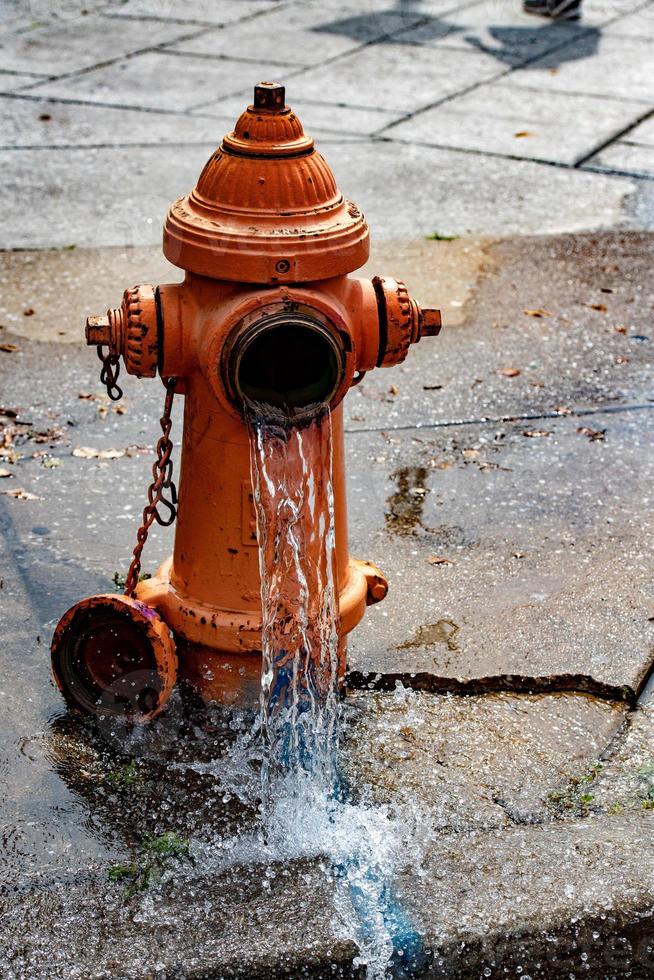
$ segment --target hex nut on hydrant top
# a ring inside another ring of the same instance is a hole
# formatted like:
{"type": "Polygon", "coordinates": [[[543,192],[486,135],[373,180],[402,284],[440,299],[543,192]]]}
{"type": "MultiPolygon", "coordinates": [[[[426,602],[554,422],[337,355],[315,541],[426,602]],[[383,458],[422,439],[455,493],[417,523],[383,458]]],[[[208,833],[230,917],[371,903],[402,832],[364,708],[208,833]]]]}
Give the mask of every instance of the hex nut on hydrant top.
{"type": "MultiPolygon", "coordinates": [[[[361,210],[339,192],[331,170],[285,100],[284,86],[266,82],[255,87],[254,99],[204,167],[194,191],[172,204],[164,225],[163,254],[187,274],[180,285],[137,285],[125,291],[120,308],[87,320],[86,342],[97,347],[109,396],[119,398],[120,358],[130,375],[163,378],[165,402],[153,476],[124,595],[101,595],[80,601],[61,619],[52,641],[53,674],[68,703],[81,711],[125,714],[144,721],[161,711],[180,674],[209,698],[236,704],[257,698],[261,664],[261,595],[246,408],[261,405],[281,424],[303,425],[326,403],[332,414],[336,573],[342,638],[362,620],[366,606],[385,598],[387,581],[372,563],[351,558],[348,553],[342,401],[348,390],[372,369],[402,363],[411,344],[440,332],[440,312],[420,309],[402,282],[389,278],[360,279],[349,276],[369,258],[369,231],[361,210]],[[168,525],[177,517],[173,552],[151,579],[139,580],[141,552],[153,521],[168,525]],[[170,411],[175,394],[185,397],[179,493],[173,484],[170,411]]],[[[339,676],[345,673],[345,639],[340,646],[339,676]]]]}

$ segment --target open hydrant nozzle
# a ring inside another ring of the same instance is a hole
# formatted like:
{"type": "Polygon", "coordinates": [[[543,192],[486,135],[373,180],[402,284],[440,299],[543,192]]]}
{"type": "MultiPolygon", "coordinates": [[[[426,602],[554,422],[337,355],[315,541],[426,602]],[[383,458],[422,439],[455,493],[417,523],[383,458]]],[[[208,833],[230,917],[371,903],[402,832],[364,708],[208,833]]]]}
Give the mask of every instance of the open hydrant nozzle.
{"type": "MultiPolygon", "coordinates": [[[[361,279],[350,276],[369,258],[369,230],[361,210],[339,192],[332,172],[286,101],[284,85],[264,81],[255,87],[254,99],[207,162],[194,189],[172,205],[165,221],[163,247],[167,259],[186,271],[183,283],[157,286],[139,285],[126,290],[120,306],[87,320],[86,338],[103,357],[103,377],[115,398],[119,357],[128,373],[140,377],[160,376],[186,399],[174,552],[152,578],[135,583],[128,597],[100,596],[78,602],[60,621],[52,645],[55,676],[68,702],[86,712],[115,712],[147,719],[162,709],[178,672],[209,697],[231,702],[258,695],[262,623],[256,525],[253,508],[247,411],[295,427],[305,423],[327,404],[332,416],[336,575],[341,635],[339,677],[345,675],[345,637],[363,617],[366,606],[383,599],[389,586],[375,565],[348,556],[342,399],[368,370],[402,363],[412,345],[441,331],[440,312],[419,307],[403,282],[387,277],[361,279]]],[[[164,414],[166,444],[139,534],[138,559],[150,524],[162,516],[152,502],[174,491],[169,423],[164,414]]]]}

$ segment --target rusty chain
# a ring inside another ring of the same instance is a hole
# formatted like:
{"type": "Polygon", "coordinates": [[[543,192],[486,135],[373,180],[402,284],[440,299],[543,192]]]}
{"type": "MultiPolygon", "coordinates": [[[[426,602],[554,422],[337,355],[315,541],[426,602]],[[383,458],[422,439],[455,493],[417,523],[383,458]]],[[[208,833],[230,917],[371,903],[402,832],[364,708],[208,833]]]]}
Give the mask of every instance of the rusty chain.
{"type": "MultiPolygon", "coordinates": [[[[153,480],[147,491],[148,501],[143,511],[142,522],[137,533],[137,541],[125,583],[125,596],[133,596],[140,577],[142,551],[147,540],[150,528],[154,521],[165,527],[172,525],[177,515],[177,492],[173,477],[173,463],[172,459],[173,443],[170,437],[172,422],[171,415],[177,378],[162,379],[166,390],[163,413],[160,419],[162,434],[157,443],[156,450],[157,458],[152,467],[153,480]],[[161,516],[160,505],[168,511],[167,516],[161,516]]],[[[101,381],[106,387],[108,396],[113,400],[118,400],[124,394],[117,383],[120,367],[118,355],[110,351],[105,355],[100,344],[97,348],[98,356],[102,362],[101,381]]]]}
{"type": "Polygon", "coordinates": [[[171,415],[177,378],[169,378],[164,380],[166,391],[163,414],[160,419],[162,434],[157,443],[156,450],[157,458],[152,467],[153,481],[147,490],[148,502],[143,510],[142,523],[137,533],[137,541],[126,579],[125,596],[133,596],[140,577],[142,552],[148,536],[150,528],[154,521],[165,527],[172,525],[176,517],[177,492],[173,477],[173,463],[172,459],[173,443],[170,437],[172,422],[171,415]],[[164,507],[168,512],[166,516],[162,516],[159,507],[164,507]],[[168,497],[164,495],[165,490],[169,493],[168,497]]]}
{"type": "Polygon", "coordinates": [[[112,400],[117,401],[122,397],[123,393],[122,389],[117,383],[120,371],[120,362],[119,355],[109,350],[107,354],[103,354],[103,345],[97,345],[97,354],[103,365],[100,376],[101,383],[105,385],[108,397],[112,400]]]}

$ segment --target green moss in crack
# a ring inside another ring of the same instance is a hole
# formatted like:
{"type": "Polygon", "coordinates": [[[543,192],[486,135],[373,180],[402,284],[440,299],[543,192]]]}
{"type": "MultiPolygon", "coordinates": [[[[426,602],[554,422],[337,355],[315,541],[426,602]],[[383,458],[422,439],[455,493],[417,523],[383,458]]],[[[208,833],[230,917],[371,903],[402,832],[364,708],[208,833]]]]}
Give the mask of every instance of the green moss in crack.
{"type": "Polygon", "coordinates": [[[146,834],[136,849],[134,860],[129,863],[111,866],[108,871],[109,881],[125,883],[125,895],[130,896],[145,890],[155,881],[161,877],[164,871],[176,861],[192,861],[190,853],[190,842],[173,831],[169,831],[158,835],[146,834]]]}
{"type": "Polygon", "coordinates": [[[584,817],[588,815],[596,796],[588,790],[604,767],[598,761],[580,775],[570,777],[568,784],[562,789],[549,793],[546,799],[547,806],[556,815],[562,817],[584,817]]]}

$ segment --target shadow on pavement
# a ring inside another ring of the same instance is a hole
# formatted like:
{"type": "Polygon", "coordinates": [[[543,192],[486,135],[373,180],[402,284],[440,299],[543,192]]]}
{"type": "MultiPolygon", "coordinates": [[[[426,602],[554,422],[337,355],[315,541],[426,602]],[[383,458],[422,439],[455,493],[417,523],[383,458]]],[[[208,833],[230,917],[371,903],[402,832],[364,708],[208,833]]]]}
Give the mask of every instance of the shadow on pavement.
{"type": "MultiPolygon", "coordinates": [[[[548,70],[558,68],[562,63],[588,58],[596,54],[601,33],[600,28],[587,26],[582,23],[543,21],[535,21],[533,26],[489,25],[483,32],[497,43],[489,43],[476,33],[465,34],[465,41],[475,48],[494,57],[506,65],[532,67],[525,63],[536,58],[540,59],[533,67],[548,70]]],[[[359,14],[315,26],[311,29],[318,33],[339,34],[362,42],[376,38],[376,43],[395,44],[414,44],[410,35],[403,37],[401,32],[412,27],[420,28],[421,43],[426,43],[468,30],[465,24],[451,22],[428,14],[421,9],[422,0],[398,0],[396,5],[385,10],[359,14]]],[[[516,12],[520,11],[520,0],[515,0],[516,12]]]]}
{"type": "Polygon", "coordinates": [[[520,66],[526,69],[550,70],[559,68],[565,62],[579,60],[591,57],[597,53],[601,31],[597,28],[580,25],[566,24],[564,33],[560,30],[564,25],[551,23],[535,28],[515,26],[489,26],[487,32],[498,44],[490,46],[475,35],[466,35],[465,40],[477,49],[494,57],[503,63],[512,66],[520,66]],[[534,48],[533,55],[538,55],[538,62],[528,63],[531,57],[530,48],[534,48]],[[542,41],[546,35],[551,42],[551,49],[542,41]]]}

